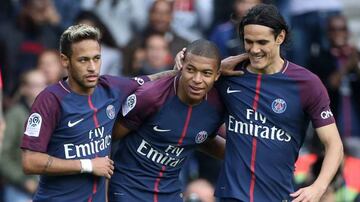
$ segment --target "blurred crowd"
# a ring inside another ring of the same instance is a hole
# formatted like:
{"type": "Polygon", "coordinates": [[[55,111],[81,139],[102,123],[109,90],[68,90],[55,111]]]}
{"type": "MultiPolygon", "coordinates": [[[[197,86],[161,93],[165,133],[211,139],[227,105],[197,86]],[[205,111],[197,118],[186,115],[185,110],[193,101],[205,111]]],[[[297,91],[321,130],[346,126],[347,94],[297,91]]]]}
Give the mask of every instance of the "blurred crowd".
{"type": "MultiPolygon", "coordinates": [[[[0,124],[0,202],[14,202],[29,201],[37,186],[37,176],[24,176],[21,166],[21,153],[19,147],[25,121],[29,112],[29,108],[40,91],[64,77],[66,73],[59,60],[58,43],[60,34],[70,25],[82,23],[98,27],[102,33],[101,53],[102,57],[101,73],[122,76],[132,76],[150,74],[173,68],[175,54],[192,41],[201,38],[206,38],[216,43],[220,50],[223,58],[243,53],[243,46],[237,35],[236,22],[253,6],[259,3],[272,3],[278,7],[291,27],[291,43],[283,49],[283,57],[310,70],[318,75],[327,88],[331,101],[331,105],[345,148],[346,156],[342,166],[322,201],[336,201],[343,202],[360,201],[360,55],[356,46],[350,43],[350,32],[347,19],[343,14],[343,6],[341,0],[225,0],[66,0],[2,0],[0,7],[0,65],[1,69],[0,80],[1,97],[0,124]]],[[[181,177],[184,184],[184,196],[188,202],[214,202],[213,187],[222,163],[199,153],[195,153],[183,171],[181,177]]],[[[310,125],[308,134],[296,165],[295,182],[300,186],[310,184],[319,173],[322,160],[323,151],[310,125]]]]}

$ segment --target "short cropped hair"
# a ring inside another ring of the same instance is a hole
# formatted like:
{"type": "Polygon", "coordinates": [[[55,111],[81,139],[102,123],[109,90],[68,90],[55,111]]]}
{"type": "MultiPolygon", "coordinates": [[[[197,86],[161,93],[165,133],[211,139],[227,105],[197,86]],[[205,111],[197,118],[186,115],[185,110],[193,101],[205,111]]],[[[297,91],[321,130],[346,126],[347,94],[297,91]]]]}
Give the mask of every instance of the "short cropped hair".
{"type": "Polygon", "coordinates": [[[220,53],[216,45],[212,42],[207,40],[201,39],[194,41],[191,43],[186,47],[186,50],[185,59],[188,52],[189,53],[199,56],[201,56],[217,60],[217,69],[219,69],[221,61],[220,53]]]}
{"type": "Polygon", "coordinates": [[[258,4],[249,10],[246,15],[242,18],[238,26],[238,30],[239,36],[242,42],[243,42],[244,38],[244,27],[247,25],[251,24],[262,25],[273,29],[275,39],[279,34],[280,34],[283,29],[286,32],[285,39],[283,44],[286,44],[288,42],[290,34],[289,28],[286,22],[283,17],[278,10],[274,5],[266,4],[258,4]]]}
{"type": "Polygon", "coordinates": [[[71,26],[66,30],[63,33],[60,38],[60,52],[68,57],[70,57],[72,53],[71,45],[74,43],[89,39],[98,41],[100,44],[101,34],[98,28],[83,24],[79,24],[77,25],[71,26]]]}

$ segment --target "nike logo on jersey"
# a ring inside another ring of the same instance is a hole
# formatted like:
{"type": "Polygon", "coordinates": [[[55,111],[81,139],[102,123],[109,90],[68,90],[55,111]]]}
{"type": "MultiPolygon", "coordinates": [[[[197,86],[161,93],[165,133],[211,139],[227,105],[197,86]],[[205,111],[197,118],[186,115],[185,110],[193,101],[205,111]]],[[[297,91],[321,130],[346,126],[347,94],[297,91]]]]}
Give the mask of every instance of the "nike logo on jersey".
{"type": "Polygon", "coordinates": [[[169,129],[161,129],[157,127],[159,126],[154,126],[153,129],[154,131],[161,132],[168,132],[172,130],[169,129]]]}
{"type": "Polygon", "coordinates": [[[78,124],[85,119],[83,118],[74,122],[69,121],[68,123],[68,127],[72,127],[78,124]]]}
{"type": "Polygon", "coordinates": [[[241,92],[241,90],[231,90],[230,87],[228,87],[226,92],[228,93],[226,94],[237,93],[241,92]]]}

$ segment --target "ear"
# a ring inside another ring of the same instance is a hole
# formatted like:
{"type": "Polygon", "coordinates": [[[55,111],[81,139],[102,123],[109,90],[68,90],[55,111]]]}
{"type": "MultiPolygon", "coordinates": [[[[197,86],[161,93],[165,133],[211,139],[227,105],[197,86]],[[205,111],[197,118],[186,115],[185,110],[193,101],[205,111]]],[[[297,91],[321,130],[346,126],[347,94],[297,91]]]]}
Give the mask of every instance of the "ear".
{"type": "Polygon", "coordinates": [[[219,78],[221,74],[220,67],[219,69],[216,73],[215,81],[217,81],[219,78]]]}
{"type": "Polygon", "coordinates": [[[280,45],[284,42],[286,35],[286,34],[285,30],[281,30],[281,31],[277,37],[276,38],[276,43],[280,45]]]}
{"type": "Polygon", "coordinates": [[[60,61],[63,67],[64,67],[68,68],[69,66],[69,62],[70,64],[69,58],[65,55],[61,53],[60,56],[60,61]]]}

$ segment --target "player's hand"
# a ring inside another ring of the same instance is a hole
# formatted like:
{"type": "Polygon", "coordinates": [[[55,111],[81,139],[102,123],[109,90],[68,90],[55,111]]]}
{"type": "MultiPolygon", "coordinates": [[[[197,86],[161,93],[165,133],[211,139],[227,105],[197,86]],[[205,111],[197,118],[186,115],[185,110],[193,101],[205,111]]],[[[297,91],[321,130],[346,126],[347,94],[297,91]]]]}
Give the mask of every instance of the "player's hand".
{"type": "Polygon", "coordinates": [[[38,182],[36,180],[32,179],[26,179],[24,183],[24,187],[28,193],[32,193],[31,194],[35,193],[36,190],[38,186],[38,182]]]}
{"type": "Polygon", "coordinates": [[[106,156],[107,157],[96,157],[96,158],[91,160],[93,169],[93,174],[97,176],[103,176],[109,179],[110,179],[113,174],[114,166],[114,162],[106,156]]]}
{"type": "Polygon", "coordinates": [[[176,54],[175,61],[174,70],[180,70],[182,69],[183,61],[184,61],[186,48],[183,48],[181,51],[176,54]]]}
{"type": "Polygon", "coordinates": [[[240,70],[236,71],[234,71],[236,65],[248,59],[248,54],[246,53],[235,56],[231,56],[226,58],[221,61],[221,74],[225,76],[240,76],[244,74],[244,72],[240,70]]]}
{"type": "Polygon", "coordinates": [[[295,199],[291,202],[318,202],[321,198],[324,193],[325,193],[326,189],[325,190],[319,187],[318,187],[314,184],[311,185],[300,189],[295,192],[289,195],[295,199]]]}

